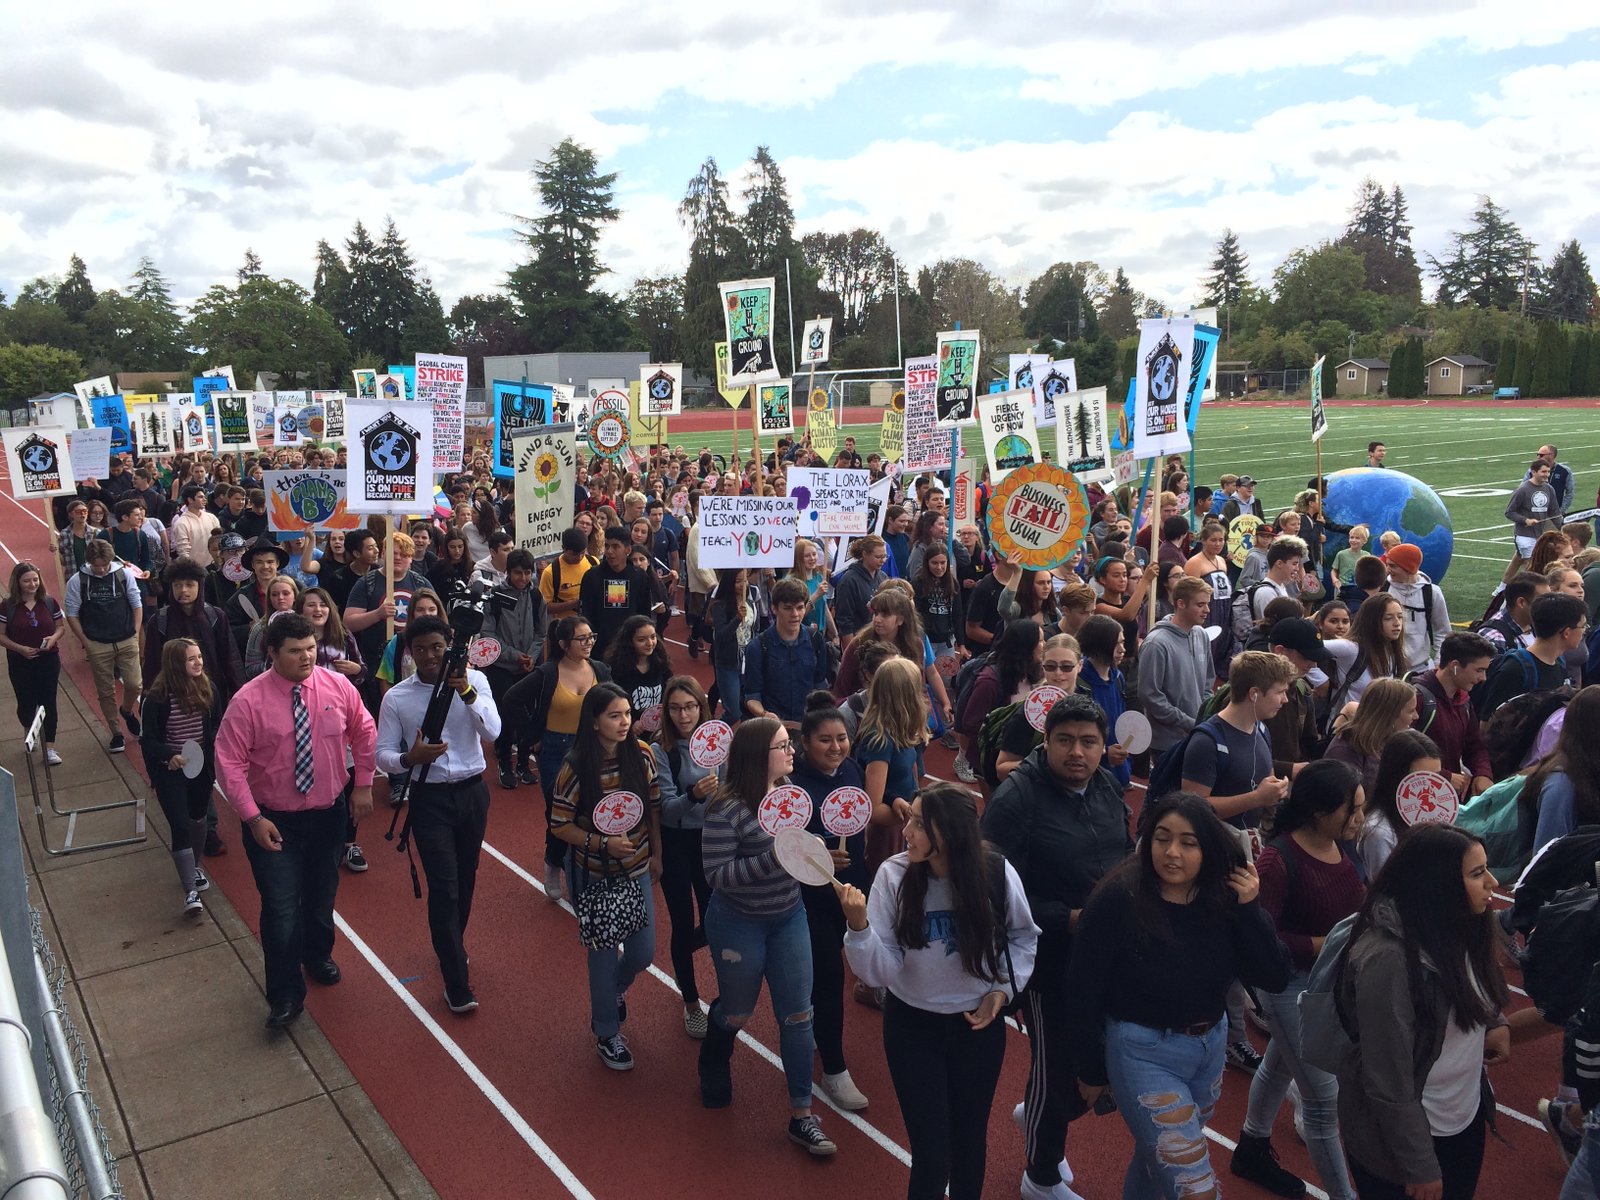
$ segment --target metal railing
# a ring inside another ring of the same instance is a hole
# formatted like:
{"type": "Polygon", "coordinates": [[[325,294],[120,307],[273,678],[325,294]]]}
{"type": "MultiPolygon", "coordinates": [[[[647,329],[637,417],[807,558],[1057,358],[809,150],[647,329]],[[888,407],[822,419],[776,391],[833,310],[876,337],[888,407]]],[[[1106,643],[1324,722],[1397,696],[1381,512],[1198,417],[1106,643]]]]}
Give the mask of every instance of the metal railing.
{"type": "MultiPolygon", "coordinates": [[[[63,856],[140,843],[148,839],[146,824],[146,803],[143,797],[63,810],[56,803],[52,771],[48,756],[44,757],[44,777],[49,806],[54,816],[68,818],[66,836],[61,849],[52,849],[40,794],[38,775],[33,761],[46,711],[40,706],[24,738],[25,760],[41,844],[46,853],[52,856],[63,856]],[[86,844],[75,844],[78,817],[83,814],[117,810],[125,808],[133,809],[134,833],[127,837],[86,844]]],[[[10,1200],[1,1193],[0,1200],[10,1200]]]]}

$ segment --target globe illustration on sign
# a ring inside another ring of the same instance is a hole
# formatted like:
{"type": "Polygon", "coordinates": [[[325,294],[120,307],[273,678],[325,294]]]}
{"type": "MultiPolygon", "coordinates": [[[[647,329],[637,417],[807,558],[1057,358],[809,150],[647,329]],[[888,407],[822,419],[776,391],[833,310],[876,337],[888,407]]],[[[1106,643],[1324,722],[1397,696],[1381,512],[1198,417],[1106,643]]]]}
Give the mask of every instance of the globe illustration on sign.
{"type": "Polygon", "coordinates": [[[1028,440],[1018,435],[1006,435],[1000,439],[995,448],[995,459],[1000,463],[1032,462],[1032,447],[1028,440]]]}
{"type": "Polygon", "coordinates": [[[45,473],[54,469],[54,456],[47,447],[36,445],[26,449],[22,456],[23,465],[30,471],[37,473],[45,473]]]}
{"type": "MultiPolygon", "coordinates": [[[[1444,580],[1453,555],[1453,530],[1450,514],[1440,497],[1424,482],[1397,470],[1362,467],[1344,470],[1329,476],[1324,511],[1331,522],[1344,526],[1365,524],[1370,528],[1369,548],[1375,550],[1381,534],[1390,529],[1400,534],[1406,542],[1420,547],[1423,555],[1423,571],[1435,583],[1444,580]]],[[[1324,553],[1329,558],[1349,545],[1347,535],[1330,530],[1324,553]]]]}
{"type": "Polygon", "coordinates": [[[396,431],[386,430],[378,435],[371,444],[370,455],[373,462],[384,471],[397,472],[404,471],[411,462],[411,448],[409,442],[396,431]]]}

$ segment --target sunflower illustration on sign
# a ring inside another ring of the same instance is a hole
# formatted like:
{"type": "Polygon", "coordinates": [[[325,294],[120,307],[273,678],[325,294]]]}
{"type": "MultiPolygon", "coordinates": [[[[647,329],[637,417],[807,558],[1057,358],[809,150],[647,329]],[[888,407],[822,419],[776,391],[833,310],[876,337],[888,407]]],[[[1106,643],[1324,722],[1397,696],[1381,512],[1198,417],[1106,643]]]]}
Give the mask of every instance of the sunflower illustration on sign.
{"type": "Polygon", "coordinates": [[[814,410],[827,410],[830,406],[828,392],[822,389],[814,389],[809,398],[809,407],[814,410]]]}
{"type": "Polygon", "coordinates": [[[550,496],[559,487],[560,477],[560,464],[556,455],[548,450],[539,454],[533,465],[533,473],[537,483],[533,490],[534,495],[542,499],[550,496]]]}
{"type": "Polygon", "coordinates": [[[904,413],[905,409],[905,394],[903,390],[897,390],[893,395],[890,402],[893,410],[897,413],[904,413]]]}

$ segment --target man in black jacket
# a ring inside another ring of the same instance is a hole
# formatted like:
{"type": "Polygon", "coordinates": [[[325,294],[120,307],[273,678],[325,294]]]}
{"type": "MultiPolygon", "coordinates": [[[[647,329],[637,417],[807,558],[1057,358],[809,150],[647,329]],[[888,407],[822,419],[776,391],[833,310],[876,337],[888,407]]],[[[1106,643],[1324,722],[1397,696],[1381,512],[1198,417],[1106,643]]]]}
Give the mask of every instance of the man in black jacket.
{"type": "Polygon", "coordinates": [[[604,658],[625,621],[632,615],[651,616],[653,600],[650,580],[644,571],[629,564],[631,540],[627,527],[614,527],[607,531],[603,560],[584,575],[580,588],[580,612],[589,622],[596,637],[592,655],[597,659],[604,658]]]}
{"type": "Polygon", "coordinates": [[[1072,939],[1082,907],[1096,884],[1131,853],[1130,817],[1119,782],[1101,765],[1107,742],[1106,714],[1088,696],[1070,695],[1057,702],[1046,718],[1044,743],[1019,764],[995,792],[982,819],[984,837],[1003,853],[1020,876],[1035,921],[1041,929],[1033,975],[1018,999],[1030,1041],[1031,1067],[1025,1098],[1014,1115],[1025,1133],[1027,1164],[1023,1195],[1054,1196],[1057,1183],[1070,1186],[1072,1173],[1064,1155],[1067,1124],[1086,1110],[1077,1089],[1077,1074],[1068,1043],[1068,999],[1065,980],[1072,939]]]}

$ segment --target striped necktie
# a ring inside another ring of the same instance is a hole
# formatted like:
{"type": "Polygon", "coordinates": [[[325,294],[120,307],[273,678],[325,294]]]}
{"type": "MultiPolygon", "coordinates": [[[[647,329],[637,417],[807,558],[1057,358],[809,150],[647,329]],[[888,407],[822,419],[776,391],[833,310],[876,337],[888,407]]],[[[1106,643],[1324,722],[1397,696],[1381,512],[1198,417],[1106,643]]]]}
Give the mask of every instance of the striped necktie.
{"type": "Polygon", "coordinates": [[[310,793],[315,779],[310,717],[302,696],[302,687],[297,685],[292,688],[292,704],[295,750],[294,775],[296,790],[302,794],[310,793]]]}

